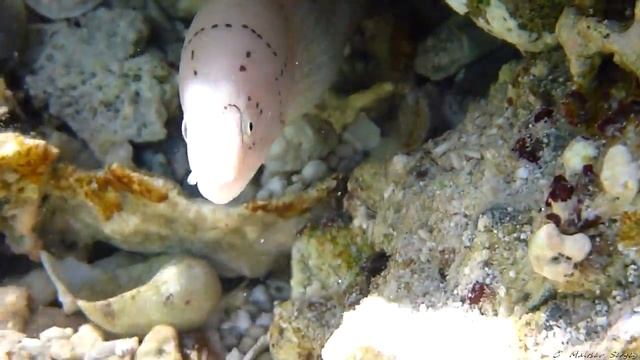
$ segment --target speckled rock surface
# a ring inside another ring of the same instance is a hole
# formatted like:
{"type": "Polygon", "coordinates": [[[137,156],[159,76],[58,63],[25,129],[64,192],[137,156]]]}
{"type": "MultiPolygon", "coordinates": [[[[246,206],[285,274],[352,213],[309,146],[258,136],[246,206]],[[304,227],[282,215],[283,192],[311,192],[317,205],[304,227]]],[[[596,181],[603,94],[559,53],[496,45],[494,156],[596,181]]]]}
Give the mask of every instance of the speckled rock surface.
{"type": "MultiPolygon", "coordinates": [[[[585,165],[586,170],[565,179],[561,155],[572,140],[586,131],[585,127],[575,127],[571,103],[572,92],[569,73],[561,53],[556,51],[540,59],[512,63],[504,67],[488,98],[474,103],[460,126],[409,154],[400,154],[386,162],[371,161],[357,168],[350,178],[344,205],[353,218],[352,227],[364,232],[364,240],[373,251],[383,252],[388,257],[367,282],[356,282],[336,292],[337,287],[318,286],[311,292],[308,284],[321,284],[332,279],[332,272],[320,271],[324,264],[349,264],[349,252],[330,253],[322,250],[327,241],[302,242],[293,254],[293,265],[298,259],[305,267],[293,267],[292,293],[301,295],[278,307],[272,329],[272,353],[317,357],[321,350],[318,339],[326,339],[341,321],[341,309],[350,309],[369,293],[390,301],[415,308],[419,305],[434,309],[453,307],[480,308],[485,317],[510,319],[516,322],[522,358],[538,358],[559,353],[569,356],[572,344],[588,341],[602,351],[629,349],[633,342],[613,343],[607,340],[606,333],[616,317],[608,310],[623,304],[633,307],[632,300],[637,294],[638,271],[636,254],[617,249],[620,216],[627,211],[636,211],[637,197],[622,210],[615,200],[606,200],[606,192],[595,179],[603,169],[602,155],[585,165]],[[545,223],[556,223],[564,234],[584,233],[593,246],[585,260],[580,259],[571,277],[550,281],[534,271],[528,258],[529,242],[533,233],[545,223]],[[558,321],[558,312],[563,314],[563,321],[558,321]]],[[[614,141],[637,144],[636,129],[615,132],[614,141]]],[[[362,270],[371,268],[366,261],[339,278],[363,277],[362,270]]],[[[360,236],[342,237],[340,248],[354,247],[363,240],[360,236]]],[[[592,134],[601,140],[613,135],[609,131],[592,134]]],[[[436,353],[445,345],[424,343],[436,353]]],[[[634,96],[632,90],[615,95],[623,99],[634,96]]],[[[633,150],[633,161],[639,157],[633,150]]]]}

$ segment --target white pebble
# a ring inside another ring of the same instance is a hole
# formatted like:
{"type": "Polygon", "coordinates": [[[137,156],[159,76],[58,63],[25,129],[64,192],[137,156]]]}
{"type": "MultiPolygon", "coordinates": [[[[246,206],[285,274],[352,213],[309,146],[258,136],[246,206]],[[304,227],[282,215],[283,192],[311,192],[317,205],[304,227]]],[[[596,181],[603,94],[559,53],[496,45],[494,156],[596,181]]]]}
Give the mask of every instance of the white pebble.
{"type": "Polygon", "coordinates": [[[604,158],[600,179],[605,191],[609,194],[618,198],[625,203],[631,202],[638,191],[638,182],[640,178],[640,172],[636,163],[633,162],[632,156],[628,148],[623,145],[615,145],[608,150],[604,158]]]}
{"type": "Polygon", "coordinates": [[[355,152],[355,150],[353,146],[349,144],[343,143],[342,143],[337,146],[335,150],[335,154],[340,158],[347,158],[353,156],[355,152]]]}
{"type": "Polygon", "coordinates": [[[301,174],[293,174],[291,177],[291,183],[298,183],[304,180],[301,174]]]}
{"type": "Polygon", "coordinates": [[[285,178],[281,176],[275,176],[269,180],[265,186],[274,197],[281,197],[284,193],[284,191],[287,185],[287,182],[285,178]]]}
{"type": "Polygon", "coordinates": [[[272,194],[268,188],[263,188],[259,190],[256,195],[256,199],[260,201],[264,201],[270,199],[272,194]]]}
{"type": "Polygon", "coordinates": [[[231,320],[235,329],[237,329],[239,333],[244,334],[247,330],[252,324],[252,320],[249,312],[243,309],[238,309],[233,315],[231,320]]]}
{"type": "Polygon", "coordinates": [[[304,186],[300,181],[289,186],[288,186],[285,192],[287,194],[295,194],[299,193],[303,191],[305,187],[304,186]]]}
{"type": "Polygon", "coordinates": [[[405,154],[396,154],[392,159],[389,166],[389,170],[396,176],[404,176],[409,168],[411,157],[405,154]]]}
{"type": "Polygon", "coordinates": [[[175,360],[181,358],[178,334],[175,328],[168,325],[155,325],[144,338],[137,351],[135,356],[136,360],[175,360]]]}
{"type": "Polygon", "coordinates": [[[53,359],[68,359],[72,358],[75,354],[74,349],[72,342],[68,339],[54,339],[49,342],[49,353],[53,359]]]}
{"type": "Polygon", "coordinates": [[[39,354],[43,353],[45,349],[44,342],[39,339],[29,338],[23,338],[20,342],[18,346],[19,350],[25,351],[30,353],[33,354],[39,354]]]}
{"type": "Polygon", "coordinates": [[[585,139],[581,137],[577,137],[568,145],[562,155],[562,159],[565,169],[566,175],[569,176],[573,174],[580,173],[585,165],[592,163],[598,154],[598,150],[596,144],[592,141],[585,139]]]}
{"type": "Polygon", "coordinates": [[[265,328],[267,328],[271,325],[273,318],[273,314],[269,312],[266,312],[262,313],[256,318],[255,323],[256,325],[261,326],[265,328]]]}
{"type": "Polygon", "coordinates": [[[225,358],[225,360],[243,360],[243,355],[237,348],[233,348],[227,355],[225,358]]]}
{"type": "Polygon", "coordinates": [[[265,285],[263,284],[259,284],[252,289],[249,296],[249,301],[256,305],[260,310],[265,311],[270,311],[272,308],[272,300],[265,285]]]}
{"type": "Polygon", "coordinates": [[[0,330],[0,354],[4,354],[10,352],[15,352],[18,348],[20,343],[26,336],[22,333],[17,331],[11,330],[0,330]]]}
{"type": "Polygon", "coordinates": [[[99,360],[109,358],[115,356],[122,357],[126,357],[134,354],[138,347],[139,341],[137,337],[125,338],[99,343],[85,356],[85,360],[99,360]]]}
{"type": "Polygon", "coordinates": [[[250,315],[252,319],[255,319],[261,312],[261,311],[258,307],[258,306],[251,302],[245,302],[243,306],[244,309],[249,312],[250,315]]]}
{"type": "Polygon", "coordinates": [[[363,113],[361,113],[355,122],[349,125],[342,134],[342,138],[347,142],[351,144],[360,151],[368,151],[373,149],[380,143],[381,137],[381,130],[363,113]]]}
{"type": "Polygon", "coordinates": [[[519,168],[516,171],[515,176],[520,179],[526,179],[529,175],[529,170],[525,167],[524,166],[519,168]]]}
{"type": "Polygon", "coordinates": [[[248,336],[244,336],[241,340],[238,346],[238,350],[243,353],[247,353],[253,346],[256,342],[256,339],[254,339],[248,336]]]}
{"type": "Polygon", "coordinates": [[[97,344],[103,341],[103,335],[100,330],[91,324],[84,324],[78,328],[78,331],[72,336],[70,340],[76,353],[79,357],[84,358],[87,353],[97,344]]]}
{"type": "Polygon", "coordinates": [[[62,328],[54,326],[43,331],[39,335],[40,340],[44,341],[48,341],[56,339],[69,339],[74,334],[74,330],[71,328],[62,328]]]}
{"type": "Polygon", "coordinates": [[[221,339],[223,346],[227,349],[231,349],[237,346],[239,341],[239,337],[235,334],[226,332],[221,334],[221,339]]]}
{"type": "Polygon", "coordinates": [[[270,150],[270,156],[274,157],[278,157],[283,154],[287,153],[287,139],[283,136],[279,136],[274,142],[271,146],[269,152],[270,150]]]}
{"type": "Polygon", "coordinates": [[[251,338],[255,340],[259,339],[261,336],[265,335],[266,331],[266,329],[256,324],[248,329],[246,336],[251,338]]]}
{"type": "Polygon", "coordinates": [[[308,163],[305,166],[302,170],[301,175],[304,180],[309,184],[314,183],[326,176],[328,172],[328,167],[323,161],[319,160],[313,160],[308,163]]]}

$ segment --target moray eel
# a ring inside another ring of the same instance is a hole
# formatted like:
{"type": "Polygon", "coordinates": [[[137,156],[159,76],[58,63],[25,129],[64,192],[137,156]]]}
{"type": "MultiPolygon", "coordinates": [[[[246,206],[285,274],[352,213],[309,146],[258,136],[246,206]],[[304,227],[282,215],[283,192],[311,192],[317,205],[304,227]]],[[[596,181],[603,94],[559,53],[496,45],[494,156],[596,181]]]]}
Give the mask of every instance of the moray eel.
{"type": "Polygon", "coordinates": [[[210,0],[199,10],[187,32],[181,55],[179,74],[179,90],[183,114],[182,131],[187,147],[188,160],[191,171],[188,180],[207,199],[216,204],[225,204],[234,199],[242,191],[265,160],[271,145],[280,134],[285,124],[299,117],[315,104],[334,79],[341,59],[346,38],[355,23],[358,1],[325,0],[210,0]]]}

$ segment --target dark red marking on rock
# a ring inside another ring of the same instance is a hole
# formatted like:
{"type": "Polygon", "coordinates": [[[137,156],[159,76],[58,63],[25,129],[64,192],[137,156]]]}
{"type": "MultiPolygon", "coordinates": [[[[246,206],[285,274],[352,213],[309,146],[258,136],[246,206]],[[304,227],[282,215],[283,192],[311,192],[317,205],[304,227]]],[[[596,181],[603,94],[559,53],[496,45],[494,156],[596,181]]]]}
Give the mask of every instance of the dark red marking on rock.
{"type": "Polygon", "coordinates": [[[551,201],[556,202],[561,202],[566,201],[570,199],[574,192],[574,186],[562,175],[556,175],[551,184],[551,189],[549,193],[545,202],[547,206],[551,206],[551,201]]]}
{"type": "Polygon", "coordinates": [[[487,296],[492,292],[489,286],[483,282],[475,281],[468,293],[466,295],[466,302],[472,305],[477,305],[487,296]]]}
{"type": "Polygon", "coordinates": [[[552,118],[552,117],[554,113],[554,109],[548,107],[544,107],[538,111],[534,116],[533,121],[534,119],[534,123],[538,123],[543,120],[552,118]]]}
{"type": "Polygon", "coordinates": [[[537,163],[541,159],[543,148],[543,144],[541,140],[537,138],[533,138],[529,135],[519,138],[512,149],[517,154],[519,158],[524,159],[528,161],[533,163],[537,163]]]}

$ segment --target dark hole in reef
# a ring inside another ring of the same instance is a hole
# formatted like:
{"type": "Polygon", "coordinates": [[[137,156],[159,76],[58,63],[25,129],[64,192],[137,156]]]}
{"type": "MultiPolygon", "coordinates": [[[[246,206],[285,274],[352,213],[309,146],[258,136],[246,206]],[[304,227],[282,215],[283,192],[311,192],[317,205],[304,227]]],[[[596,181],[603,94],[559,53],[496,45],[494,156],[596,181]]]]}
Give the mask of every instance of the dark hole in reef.
{"type": "Polygon", "coordinates": [[[361,271],[365,272],[369,278],[373,278],[381,274],[387,267],[388,262],[390,257],[387,253],[383,251],[379,251],[371,255],[360,267],[361,271]]]}
{"type": "Polygon", "coordinates": [[[8,277],[24,275],[37,266],[37,264],[29,259],[26,255],[21,255],[13,253],[6,241],[6,237],[4,233],[0,233],[0,282],[8,277]]]}
{"type": "Polygon", "coordinates": [[[108,243],[101,241],[97,242],[93,243],[89,251],[87,258],[87,263],[92,263],[108,257],[114,254],[120,250],[112,245],[108,243]]]}
{"type": "Polygon", "coordinates": [[[236,288],[242,284],[246,279],[247,278],[241,277],[233,277],[231,278],[221,278],[221,283],[224,294],[236,288]]]}

